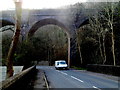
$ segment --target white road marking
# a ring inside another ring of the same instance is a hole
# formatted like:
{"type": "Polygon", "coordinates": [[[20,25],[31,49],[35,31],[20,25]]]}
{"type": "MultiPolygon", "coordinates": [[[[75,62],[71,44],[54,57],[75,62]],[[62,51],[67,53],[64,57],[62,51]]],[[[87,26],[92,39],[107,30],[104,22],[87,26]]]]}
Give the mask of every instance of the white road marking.
{"type": "MultiPolygon", "coordinates": [[[[79,81],[83,83],[84,81],[81,80],[73,76],[70,77],[72,78],[79,81]]],[[[69,75],[66,73],[62,72],[58,70],[56,70],[56,71],[61,73],[65,75],[69,75]]]]}
{"type": "Polygon", "coordinates": [[[99,90],[102,90],[98,88],[99,87],[93,86],[93,88],[95,88],[99,90]]]}
{"type": "Polygon", "coordinates": [[[62,74],[67,75],[69,74],[62,72],[61,71],[62,74]]]}
{"type": "Polygon", "coordinates": [[[56,70],[56,71],[61,73],[65,75],[69,75],[66,73],[62,72],[58,70],[56,70]]]}
{"type": "Polygon", "coordinates": [[[57,70],[55,70],[58,72],[61,72],[57,70]]]}
{"type": "Polygon", "coordinates": [[[83,82],[83,81],[73,76],[71,76],[71,78],[75,79],[81,82],[83,82]]]}

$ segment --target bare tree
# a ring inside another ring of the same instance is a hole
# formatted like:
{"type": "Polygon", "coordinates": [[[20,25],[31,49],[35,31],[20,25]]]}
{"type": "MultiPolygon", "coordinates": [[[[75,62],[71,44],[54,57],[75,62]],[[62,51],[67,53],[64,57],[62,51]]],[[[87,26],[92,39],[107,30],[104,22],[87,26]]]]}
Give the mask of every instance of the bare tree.
{"type": "Polygon", "coordinates": [[[113,63],[114,67],[116,65],[115,54],[115,50],[114,43],[115,45],[114,38],[114,34],[113,23],[114,25],[113,19],[115,18],[113,18],[115,6],[116,6],[116,3],[110,2],[106,2],[98,4],[99,9],[100,7],[100,11],[98,11],[96,15],[91,19],[90,18],[90,23],[92,27],[96,32],[98,36],[99,40],[100,50],[101,57],[103,58],[103,65],[106,61],[106,57],[105,44],[105,38],[106,32],[111,32],[112,49],[113,59],[113,63]],[[101,41],[101,37],[102,39],[102,44],[101,41]],[[102,49],[101,47],[103,47],[103,51],[102,49]]]}
{"type": "Polygon", "coordinates": [[[115,43],[114,36],[115,38],[114,34],[114,30],[113,26],[114,24],[113,19],[114,21],[113,15],[114,17],[114,12],[116,5],[116,3],[112,2],[106,2],[104,6],[106,7],[103,8],[106,14],[105,16],[104,14],[104,18],[107,22],[107,28],[105,28],[111,32],[112,49],[113,59],[113,64],[115,67],[116,63],[115,52],[115,43]]]}
{"type": "Polygon", "coordinates": [[[13,76],[14,71],[13,68],[13,58],[16,48],[17,44],[19,40],[19,38],[21,27],[21,2],[16,2],[16,6],[17,4],[16,9],[16,20],[15,31],[12,42],[11,41],[11,45],[8,52],[7,61],[6,59],[7,63],[7,74],[6,78],[8,78],[12,76],[13,76]]]}
{"type": "Polygon", "coordinates": [[[93,31],[94,32],[95,32],[98,37],[99,47],[100,55],[103,61],[104,56],[103,58],[102,48],[101,37],[101,30],[100,23],[98,19],[98,16],[95,16],[89,19],[89,20],[91,28],[93,31]]]}

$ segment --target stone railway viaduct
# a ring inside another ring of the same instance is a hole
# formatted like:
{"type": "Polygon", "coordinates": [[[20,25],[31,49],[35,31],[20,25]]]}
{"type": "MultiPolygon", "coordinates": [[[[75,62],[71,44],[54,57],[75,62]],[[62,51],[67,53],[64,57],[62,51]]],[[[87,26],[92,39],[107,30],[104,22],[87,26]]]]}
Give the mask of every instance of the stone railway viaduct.
{"type": "MultiPolygon", "coordinates": [[[[68,37],[68,63],[70,63],[69,61],[73,59],[71,58],[75,55],[73,53],[75,49],[75,44],[76,46],[75,41],[76,43],[75,38],[76,34],[75,34],[77,29],[81,27],[83,25],[88,24],[88,18],[82,11],[79,15],[79,19],[78,17],[76,21],[72,14],[68,13],[67,12],[65,9],[42,9],[40,10],[23,10],[22,15],[21,31],[21,35],[25,38],[24,39],[27,37],[31,37],[38,29],[39,28],[45,25],[51,24],[56,25],[64,29],[68,37]]],[[[1,25],[0,27],[3,27],[7,25],[14,25],[15,23],[15,18],[14,20],[15,12],[14,10],[10,10],[8,11],[4,11],[0,12],[0,25],[1,25]]]]}

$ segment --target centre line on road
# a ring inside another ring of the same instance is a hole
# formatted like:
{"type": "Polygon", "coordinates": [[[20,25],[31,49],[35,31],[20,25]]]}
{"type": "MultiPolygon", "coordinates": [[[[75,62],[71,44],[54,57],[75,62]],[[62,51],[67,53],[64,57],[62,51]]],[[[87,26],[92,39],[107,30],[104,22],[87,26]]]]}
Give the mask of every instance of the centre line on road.
{"type": "Polygon", "coordinates": [[[68,74],[57,70],[56,71],[61,73],[65,75],[69,75],[68,74]]]}
{"type": "Polygon", "coordinates": [[[99,90],[102,90],[98,88],[99,87],[93,86],[93,88],[95,88],[99,90]]]}
{"type": "Polygon", "coordinates": [[[62,74],[67,75],[69,74],[62,72],[61,71],[62,74]]]}
{"type": "Polygon", "coordinates": [[[71,76],[71,78],[75,79],[81,82],[83,82],[83,81],[73,76],[71,76]]]}

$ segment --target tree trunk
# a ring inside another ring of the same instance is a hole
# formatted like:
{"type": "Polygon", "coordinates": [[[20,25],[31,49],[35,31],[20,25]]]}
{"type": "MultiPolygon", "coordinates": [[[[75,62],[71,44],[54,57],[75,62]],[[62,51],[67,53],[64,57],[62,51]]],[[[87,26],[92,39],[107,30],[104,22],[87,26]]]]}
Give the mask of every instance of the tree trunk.
{"type": "Polygon", "coordinates": [[[79,44],[78,46],[80,59],[81,59],[81,65],[83,62],[81,51],[81,48],[79,44]]]}
{"type": "Polygon", "coordinates": [[[113,23],[113,18],[114,8],[112,4],[111,8],[111,12],[112,10],[111,15],[112,15],[110,20],[110,14],[108,12],[109,18],[109,22],[110,28],[112,32],[111,33],[112,46],[113,61],[113,65],[116,66],[115,51],[115,49],[114,44],[115,44],[114,40],[114,36],[113,23]]]}
{"type": "Polygon", "coordinates": [[[8,78],[12,76],[13,76],[14,71],[13,68],[13,59],[14,55],[17,45],[17,44],[19,40],[20,31],[21,27],[21,2],[16,2],[15,6],[16,4],[16,22],[15,29],[15,33],[13,37],[13,39],[11,43],[11,45],[8,52],[7,61],[6,59],[7,63],[7,73],[6,78],[8,78]]]}
{"type": "Polygon", "coordinates": [[[112,40],[112,50],[113,58],[114,66],[116,66],[116,64],[115,53],[114,40],[114,38],[113,27],[111,27],[112,31],[111,35],[112,34],[111,38],[112,40]]]}
{"type": "Polygon", "coordinates": [[[80,58],[81,62],[82,65],[83,61],[81,51],[80,42],[77,30],[76,32],[77,36],[77,42],[79,53],[80,58]]]}
{"type": "Polygon", "coordinates": [[[104,59],[103,64],[105,64],[106,60],[106,55],[105,44],[105,36],[103,36],[103,49],[104,59]]]}
{"type": "Polygon", "coordinates": [[[100,55],[103,61],[103,55],[101,47],[102,46],[101,43],[100,39],[100,35],[98,35],[99,41],[99,45],[100,55]]]}

